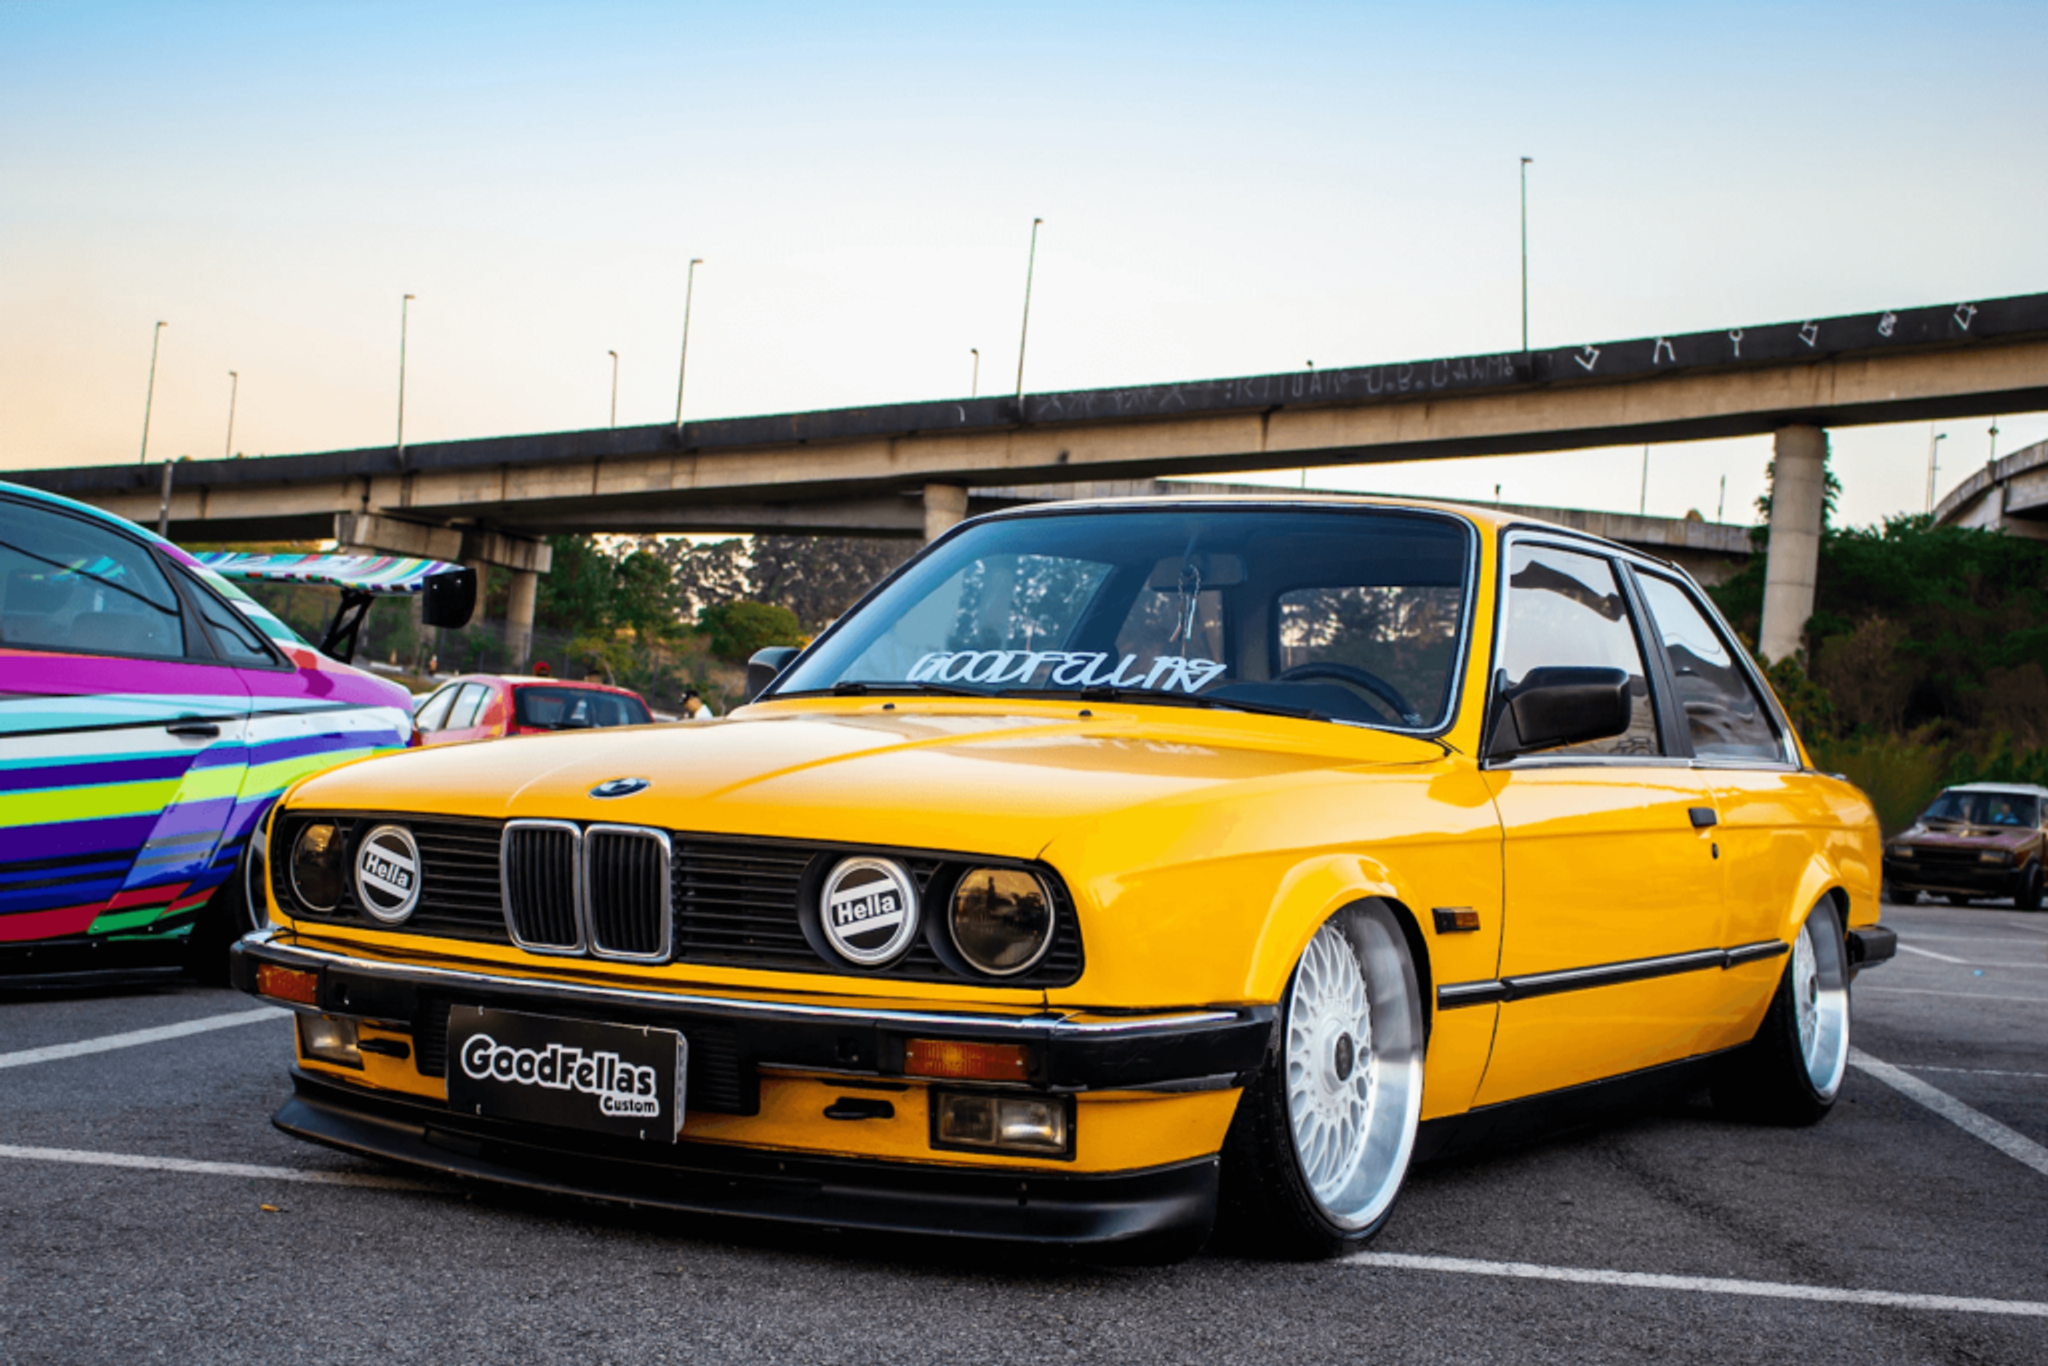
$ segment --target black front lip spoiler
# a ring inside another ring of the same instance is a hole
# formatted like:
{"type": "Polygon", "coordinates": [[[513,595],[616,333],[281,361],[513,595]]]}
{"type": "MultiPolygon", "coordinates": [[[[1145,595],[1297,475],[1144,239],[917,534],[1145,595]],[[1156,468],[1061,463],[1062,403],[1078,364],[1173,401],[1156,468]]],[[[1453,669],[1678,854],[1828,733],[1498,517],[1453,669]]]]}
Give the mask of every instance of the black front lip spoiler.
{"type": "Polygon", "coordinates": [[[532,1191],[676,1211],[780,1223],[1035,1244],[1114,1245],[1159,1239],[1199,1239],[1213,1223],[1217,1210],[1218,1159],[1214,1157],[1134,1172],[1087,1175],[798,1156],[704,1144],[656,1145],[453,1115],[443,1107],[339,1085],[294,1069],[295,1094],[272,1119],[282,1132],[342,1151],[532,1191]]]}
{"type": "Polygon", "coordinates": [[[364,959],[280,942],[275,931],[258,931],[233,945],[230,976],[235,987],[255,995],[257,966],[269,964],[319,975],[315,1008],[330,1013],[396,1021],[412,1021],[425,994],[542,1013],[568,1007],[618,1020],[686,1029],[692,1020],[736,1025],[746,1065],[857,1074],[892,1079],[903,1077],[904,1047],[911,1038],[1019,1043],[1026,1047],[1029,1072],[1023,1082],[1034,1089],[1059,1091],[1224,1089],[1239,1084],[1262,1064],[1273,1040],[1275,1009],[1271,1006],[1183,1010],[1121,1019],[1077,1021],[1052,1012],[1020,1016],[956,1010],[904,1011],[847,1004],[815,1005],[506,975],[364,959]]]}

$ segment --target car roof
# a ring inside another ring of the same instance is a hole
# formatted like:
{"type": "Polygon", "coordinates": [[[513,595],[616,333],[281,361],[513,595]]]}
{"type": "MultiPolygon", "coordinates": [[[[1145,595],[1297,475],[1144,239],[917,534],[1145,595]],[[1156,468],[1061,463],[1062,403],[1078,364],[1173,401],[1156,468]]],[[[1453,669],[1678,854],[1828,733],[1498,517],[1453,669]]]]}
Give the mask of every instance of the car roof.
{"type": "Polygon", "coordinates": [[[448,680],[449,684],[464,682],[485,682],[509,684],[516,687],[543,686],[606,692],[640,698],[639,694],[628,688],[590,681],[537,675],[516,675],[485,673],[471,673],[456,676],[448,680]]]}
{"type": "Polygon", "coordinates": [[[1143,509],[1148,510],[1190,506],[1213,508],[1236,506],[1263,509],[1282,507],[1345,508],[1424,511],[1458,517],[1473,523],[1484,535],[1513,528],[1537,530],[1597,547],[1604,551],[1662,565],[1670,563],[1641,549],[1519,512],[1486,505],[1384,495],[1295,492],[1277,488],[1271,496],[1238,492],[1214,494],[1199,493],[1200,485],[1190,485],[1188,494],[1109,497],[1026,504],[985,514],[972,520],[1055,515],[1070,511],[1143,509]]]}
{"type": "Polygon", "coordinates": [[[1977,782],[1968,784],[1952,785],[1944,789],[1944,793],[1953,792],[1991,793],[2013,795],[2028,795],[2048,799],[2048,787],[2034,784],[2021,783],[1977,782]]]}

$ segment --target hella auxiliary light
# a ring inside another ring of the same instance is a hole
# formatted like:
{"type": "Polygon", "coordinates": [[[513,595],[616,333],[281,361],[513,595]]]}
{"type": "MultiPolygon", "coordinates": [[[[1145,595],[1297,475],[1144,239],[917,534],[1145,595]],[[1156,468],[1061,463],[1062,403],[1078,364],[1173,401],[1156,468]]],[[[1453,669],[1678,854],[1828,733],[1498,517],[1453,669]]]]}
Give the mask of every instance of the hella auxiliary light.
{"type": "Polygon", "coordinates": [[[363,1064],[354,1021],[321,1015],[301,1014],[297,1018],[300,1047],[303,1054],[311,1058],[348,1067],[361,1068],[363,1064]]]}
{"type": "Polygon", "coordinates": [[[932,1100],[932,1147],[955,1148],[1072,1157],[1074,1127],[1069,1100],[1059,1097],[982,1094],[935,1091],[932,1100]]]}

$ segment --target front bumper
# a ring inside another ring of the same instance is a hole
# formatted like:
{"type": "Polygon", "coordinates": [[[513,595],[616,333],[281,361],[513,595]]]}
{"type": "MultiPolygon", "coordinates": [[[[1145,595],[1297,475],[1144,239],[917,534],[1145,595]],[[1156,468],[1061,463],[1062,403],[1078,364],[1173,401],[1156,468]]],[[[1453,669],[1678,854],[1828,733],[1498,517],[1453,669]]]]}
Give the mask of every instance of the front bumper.
{"type": "Polygon", "coordinates": [[[767,1066],[894,1080],[904,1077],[904,1046],[911,1038],[1021,1044],[1027,1049],[1029,1088],[1057,1092],[1219,1089],[1239,1085],[1261,1065],[1274,1034],[1274,1007],[1196,1009],[1112,1019],[1078,1020],[1059,1012],[1014,1015],[945,1010],[913,1011],[785,1002],[518,976],[361,958],[285,942],[276,929],[246,935],[231,951],[231,980],[237,988],[255,995],[256,968],[263,963],[319,974],[314,1010],[410,1024],[425,1018],[428,1001],[450,999],[532,1013],[569,1013],[616,1022],[681,1030],[708,1026],[732,1038],[744,1070],[767,1066]]]}
{"type": "Polygon", "coordinates": [[[677,1030],[690,1041],[692,1113],[706,1114],[710,1134],[748,1132],[772,1119],[761,1074],[785,1088],[794,1073],[853,1090],[867,1081],[904,1104],[925,1085],[1065,1094],[1140,1119],[1128,1102],[1181,1107],[1239,1086],[1262,1064],[1275,1034],[1273,1008],[1198,1009],[1129,1018],[1079,1019],[1053,1012],[1016,1015],[749,999],[368,959],[290,942],[281,931],[262,931],[238,942],[231,957],[234,984],[250,992],[264,963],[317,975],[317,988],[299,1009],[355,1017],[412,1036],[412,1061],[387,1065],[419,1069],[417,1093],[307,1065],[294,1070],[295,1094],[273,1121],[285,1132],[344,1150],[516,1186],[693,1212],[819,1224],[1033,1242],[1108,1243],[1198,1236],[1215,1217],[1216,1151],[1187,1141],[1122,1148],[1113,1170],[1050,1169],[1046,1159],[965,1163],[938,1149],[821,1153],[747,1139],[652,1144],[536,1123],[487,1119],[449,1109],[427,1060],[445,1058],[448,1002],[677,1030]],[[1029,1076],[1017,1083],[955,1082],[905,1073],[905,1044],[913,1038],[1022,1044],[1029,1076]]]}
{"type": "Polygon", "coordinates": [[[2023,888],[2027,867],[1898,859],[1888,855],[1883,862],[1885,881],[1897,892],[1926,892],[1992,899],[2016,895],[2023,888]]]}
{"type": "Polygon", "coordinates": [[[1016,1242],[1098,1245],[1202,1237],[1217,1213],[1218,1161],[1213,1157],[1142,1171],[1098,1175],[1058,1174],[767,1153],[708,1144],[655,1145],[459,1116],[438,1105],[334,1083],[294,1069],[294,1095],[273,1118],[280,1131],[340,1150],[534,1191],[600,1199],[683,1212],[775,1222],[1016,1242]]]}

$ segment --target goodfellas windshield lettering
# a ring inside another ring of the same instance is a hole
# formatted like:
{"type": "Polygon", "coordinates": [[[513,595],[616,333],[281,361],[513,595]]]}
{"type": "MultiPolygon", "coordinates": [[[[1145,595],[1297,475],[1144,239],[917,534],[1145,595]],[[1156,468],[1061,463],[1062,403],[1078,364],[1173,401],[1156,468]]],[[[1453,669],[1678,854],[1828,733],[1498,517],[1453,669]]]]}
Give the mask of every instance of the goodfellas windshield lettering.
{"type": "Polygon", "coordinates": [[[572,1046],[552,1043],[541,1049],[515,1048],[497,1043],[489,1034],[476,1034],[462,1044],[459,1061],[467,1077],[597,1096],[603,1114],[622,1117],[659,1115],[661,1107],[656,1087],[656,1068],[629,1063],[613,1052],[588,1052],[572,1046]]]}
{"type": "Polygon", "coordinates": [[[943,682],[1028,686],[1043,673],[1045,686],[1078,689],[1105,687],[1179,690],[1193,694],[1228,671],[1225,664],[1198,657],[1154,656],[1149,668],[1138,668],[1139,655],[1125,655],[1112,666],[1113,656],[1105,652],[985,650],[926,653],[911,667],[905,679],[909,682],[943,682]]]}

